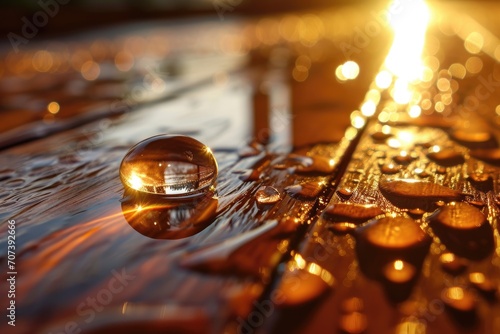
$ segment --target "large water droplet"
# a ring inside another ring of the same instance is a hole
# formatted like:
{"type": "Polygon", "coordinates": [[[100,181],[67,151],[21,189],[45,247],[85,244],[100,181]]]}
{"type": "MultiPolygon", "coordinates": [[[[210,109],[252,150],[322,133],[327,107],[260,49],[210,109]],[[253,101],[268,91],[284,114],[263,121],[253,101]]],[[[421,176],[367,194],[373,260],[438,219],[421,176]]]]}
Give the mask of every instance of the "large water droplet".
{"type": "Polygon", "coordinates": [[[492,165],[499,166],[500,166],[500,149],[494,148],[492,149],[480,149],[472,150],[470,153],[471,157],[484,161],[492,165]]]}
{"type": "Polygon", "coordinates": [[[434,203],[440,200],[447,202],[457,200],[462,198],[462,195],[456,191],[441,185],[430,182],[421,181],[410,179],[396,179],[392,180],[388,179],[382,179],[380,182],[379,187],[383,195],[392,203],[398,207],[412,209],[419,208],[428,211],[432,211],[436,208],[434,203]]]}
{"type": "Polygon", "coordinates": [[[325,219],[332,222],[343,222],[362,223],[379,215],[383,214],[383,212],[378,206],[369,204],[354,204],[336,203],[328,206],[324,211],[322,216],[325,219]]]}
{"type": "Polygon", "coordinates": [[[147,139],[139,143],[130,149],[123,159],[120,168],[120,176],[123,184],[127,187],[140,192],[180,198],[191,197],[201,194],[215,184],[217,173],[217,163],[211,149],[191,137],[177,135],[159,135],[147,139]]]}
{"type": "Polygon", "coordinates": [[[489,255],[494,249],[493,231],[484,214],[477,208],[464,202],[452,202],[440,208],[429,217],[430,225],[435,233],[450,251],[460,256],[470,259],[482,259],[489,255]]]}
{"type": "Polygon", "coordinates": [[[444,149],[437,152],[431,152],[427,154],[427,157],[431,160],[442,166],[450,167],[453,166],[461,164],[465,162],[465,160],[462,154],[451,149],[444,149]]]}
{"type": "Polygon", "coordinates": [[[258,189],[255,196],[258,203],[261,204],[273,204],[279,201],[281,198],[279,191],[275,188],[270,186],[266,186],[258,189]]]}
{"type": "Polygon", "coordinates": [[[413,219],[400,216],[395,216],[389,215],[382,218],[372,220],[366,225],[360,228],[359,235],[362,241],[381,250],[404,250],[420,246],[428,242],[428,237],[420,227],[413,219]]]}

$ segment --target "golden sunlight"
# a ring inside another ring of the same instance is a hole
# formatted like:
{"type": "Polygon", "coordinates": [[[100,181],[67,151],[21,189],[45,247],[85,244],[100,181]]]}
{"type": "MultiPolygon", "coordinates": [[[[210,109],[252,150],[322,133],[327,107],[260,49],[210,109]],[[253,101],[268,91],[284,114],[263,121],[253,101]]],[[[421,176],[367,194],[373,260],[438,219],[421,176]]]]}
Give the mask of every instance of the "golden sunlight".
{"type": "Polygon", "coordinates": [[[422,52],[424,47],[426,30],[430,19],[430,12],[424,0],[402,1],[395,0],[392,6],[394,14],[389,16],[389,20],[394,32],[394,41],[385,62],[387,69],[396,77],[409,83],[417,80],[421,75],[423,66],[422,59],[422,52]]]}

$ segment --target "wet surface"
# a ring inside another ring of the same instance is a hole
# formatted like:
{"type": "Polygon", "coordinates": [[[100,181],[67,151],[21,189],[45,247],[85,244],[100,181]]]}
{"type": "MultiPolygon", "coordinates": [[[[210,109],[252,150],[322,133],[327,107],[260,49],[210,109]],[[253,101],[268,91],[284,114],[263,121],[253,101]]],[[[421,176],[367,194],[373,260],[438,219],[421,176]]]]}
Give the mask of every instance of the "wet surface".
{"type": "MultiPolygon", "coordinates": [[[[2,221],[16,220],[17,333],[57,333],[70,327],[88,333],[171,331],[185,333],[393,333],[463,333],[493,333],[499,330],[498,280],[500,273],[498,246],[500,174],[498,168],[499,118],[497,93],[480,100],[475,91],[485,92],[484,77],[498,73],[498,48],[488,52],[492,37],[465,19],[462,30],[438,15],[427,35],[423,78],[406,90],[382,63],[392,43],[388,32],[381,31],[360,47],[356,28],[365,26],[373,7],[341,7],[329,11],[215,23],[208,21],[191,28],[137,31],[128,42],[109,45],[111,59],[102,59],[84,42],[71,44],[72,63],[45,71],[42,62],[1,71],[1,110],[8,124],[0,136],[2,221]],[[152,147],[131,147],[157,134],[189,136],[172,145],[161,139],[152,147]],[[167,40],[180,51],[172,54],[162,41],[167,40]],[[135,164],[148,170],[132,176],[135,164]],[[190,198],[186,201],[169,198],[173,193],[190,198]],[[178,166],[170,170],[159,165],[166,162],[178,166]],[[145,66],[141,59],[147,59],[153,66],[145,66]],[[24,85],[20,73],[29,78],[24,85]]],[[[48,49],[35,57],[54,60],[60,49],[48,49]]],[[[2,223],[0,245],[7,244],[6,223],[2,223]]],[[[18,64],[8,54],[3,63],[18,64]]],[[[20,59],[32,57],[35,51],[27,51],[20,59]]],[[[7,264],[7,256],[0,255],[0,264],[7,264]]]]}

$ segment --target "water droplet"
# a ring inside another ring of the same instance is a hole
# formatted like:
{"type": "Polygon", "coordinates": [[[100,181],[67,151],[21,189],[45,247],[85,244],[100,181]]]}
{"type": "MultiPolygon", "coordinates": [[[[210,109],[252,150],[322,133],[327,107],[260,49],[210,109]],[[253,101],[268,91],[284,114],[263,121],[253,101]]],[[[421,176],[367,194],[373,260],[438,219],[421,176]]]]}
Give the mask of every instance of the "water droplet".
{"type": "Polygon", "coordinates": [[[442,297],[443,295],[443,300],[448,307],[455,311],[459,311],[460,313],[464,312],[468,313],[474,311],[476,307],[476,299],[474,295],[470,292],[458,286],[447,288],[443,291],[442,297]]]}
{"type": "Polygon", "coordinates": [[[364,301],[360,298],[356,297],[352,297],[345,300],[341,303],[341,311],[345,313],[361,312],[364,311],[364,301]]]}
{"type": "Polygon", "coordinates": [[[260,188],[259,188],[255,196],[258,203],[263,204],[273,204],[277,202],[281,199],[280,193],[276,188],[269,186],[265,186],[260,188]]]}
{"type": "Polygon", "coordinates": [[[426,178],[430,176],[430,173],[426,170],[422,168],[415,168],[414,171],[415,175],[421,178],[426,178]]]}
{"type": "Polygon", "coordinates": [[[472,150],[470,153],[471,157],[481,160],[495,166],[500,166],[500,149],[496,148],[497,149],[494,148],[490,149],[480,149],[472,150]]]}
{"type": "Polygon", "coordinates": [[[413,218],[420,218],[424,215],[426,211],[419,208],[413,208],[415,209],[410,209],[408,210],[408,214],[413,218]]]}
{"type": "Polygon", "coordinates": [[[378,206],[369,204],[354,204],[336,203],[328,206],[323,212],[322,217],[327,220],[333,222],[343,222],[362,223],[379,215],[383,214],[383,212],[378,206]]]}
{"type": "Polygon", "coordinates": [[[475,207],[463,202],[452,202],[441,208],[437,212],[430,216],[430,220],[437,223],[450,228],[460,230],[468,230],[477,229],[484,225],[487,221],[485,215],[475,207]]]}
{"type": "Polygon", "coordinates": [[[237,275],[258,277],[264,279],[270,274],[269,269],[274,265],[272,257],[267,251],[267,256],[256,256],[257,245],[264,242],[269,242],[269,238],[276,234],[279,226],[277,221],[271,221],[254,229],[210,246],[202,247],[184,255],[179,264],[185,268],[203,272],[221,274],[237,275]]]}
{"type": "Polygon", "coordinates": [[[342,198],[346,199],[350,198],[353,194],[354,193],[354,189],[349,188],[345,187],[343,187],[338,190],[337,189],[337,194],[342,198]]]}
{"type": "Polygon", "coordinates": [[[136,196],[136,193],[131,194],[126,192],[121,204],[123,214],[127,222],[138,232],[151,238],[160,239],[175,239],[184,238],[198,233],[210,225],[215,218],[218,205],[218,200],[210,193],[203,197],[194,198],[189,201],[169,201],[165,200],[161,197],[148,195],[136,196]]]}
{"type": "Polygon", "coordinates": [[[401,167],[397,165],[391,163],[381,166],[380,168],[382,172],[382,173],[391,175],[394,174],[398,173],[401,169],[401,167]]]}
{"type": "Polygon", "coordinates": [[[498,285],[491,279],[487,277],[482,273],[478,272],[474,272],[469,274],[469,281],[473,287],[477,290],[484,296],[489,299],[495,299],[498,289],[498,285]]]}
{"type": "Polygon", "coordinates": [[[454,131],[450,132],[450,137],[455,141],[462,145],[472,149],[487,148],[495,148],[498,146],[496,142],[495,137],[490,133],[486,131],[472,131],[469,129],[459,129],[454,131]]]}
{"type": "Polygon", "coordinates": [[[452,149],[444,149],[437,152],[431,152],[426,155],[429,159],[442,166],[449,167],[465,163],[465,159],[462,154],[452,149]]]}
{"type": "Polygon", "coordinates": [[[366,225],[362,227],[358,230],[359,234],[363,241],[374,247],[381,249],[401,250],[421,246],[429,242],[428,236],[413,219],[400,216],[394,216],[390,215],[379,219],[375,219],[371,221],[366,225]]]}
{"type": "Polygon", "coordinates": [[[282,307],[287,307],[300,305],[317,299],[325,295],[334,286],[335,280],[332,274],[317,264],[312,262],[308,262],[299,254],[295,254],[293,260],[288,263],[286,271],[277,289],[277,294],[282,295],[281,302],[277,304],[282,307]]]}
{"type": "Polygon", "coordinates": [[[403,151],[398,155],[394,156],[393,159],[396,163],[403,165],[407,165],[417,158],[415,157],[417,156],[408,153],[407,151],[403,151]]]}
{"type": "Polygon", "coordinates": [[[402,260],[396,260],[389,263],[384,266],[383,270],[383,274],[386,279],[392,283],[400,284],[404,284],[409,282],[415,277],[416,273],[416,268],[411,264],[402,260]]]}
{"type": "Polygon", "coordinates": [[[201,195],[215,183],[217,175],[217,163],[212,152],[208,147],[191,137],[176,135],[159,135],[147,139],[139,143],[130,149],[123,159],[120,166],[120,176],[123,184],[127,187],[143,193],[156,194],[174,198],[183,198],[201,195]],[[186,151],[191,153],[186,155],[186,151]]]}
{"type": "Polygon", "coordinates": [[[358,312],[351,312],[353,313],[346,314],[341,317],[339,321],[339,325],[340,329],[343,333],[350,334],[360,334],[365,332],[368,326],[367,318],[365,314],[358,312]]]}
{"type": "Polygon", "coordinates": [[[326,175],[331,174],[335,169],[336,165],[334,160],[330,158],[319,156],[311,156],[310,159],[310,163],[304,164],[298,166],[293,170],[297,173],[303,174],[326,175]]]}
{"type": "Polygon", "coordinates": [[[378,142],[382,142],[393,136],[391,133],[387,133],[382,131],[378,131],[373,133],[372,132],[371,137],[372,137],[374,141],[378,142]]]}
{"type": "Polygon", "coordinates": [[[462,195],[456,191],[441,185],[430,182],[408,179],[382,179],[379,185],[379,187],[382,193],[390,202],[399,207],[403,208],[412,209],[419,208],[426,211],[433,211],[435,208],[435,202],[440,200],[448,202],[461,199],[462,195]]]}
{"type": "Polygon", "coordinates": [[[477,208],[464,202],[452,202],[440,208],[429,217],[430,225],[435,233],[448,250],[459,256],[474,260],[479,260],[488,256],[494,249],[493,231],[484,214],[477,208]]]}
{"type": "Polygon", "coordinates": [[[290,186],[286,187],[285,190],[291,197],[298,199],[304,200],[308,200],[315,199],[319,194],[323,188],[324,184],[320,182],[316,182],[308,182],[290,186]]]}
{"type": "Polygon", "coordinates": [[[463,259],[458,257],[452,253],[448,252],[444,252],[446,253],[441,254],[440,259],[439,257],[441,263],[442,269],[446,272],[452,275],[459,275],[463,273],[467,268],[467,262],[463,259]]]}

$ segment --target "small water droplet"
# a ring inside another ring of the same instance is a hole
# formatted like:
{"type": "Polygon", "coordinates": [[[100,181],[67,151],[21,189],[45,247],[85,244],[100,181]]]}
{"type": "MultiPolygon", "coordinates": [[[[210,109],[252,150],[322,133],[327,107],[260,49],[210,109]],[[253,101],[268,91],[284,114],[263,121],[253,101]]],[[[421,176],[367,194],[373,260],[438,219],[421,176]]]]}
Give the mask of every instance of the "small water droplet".
{"type": "Polygon", "coordinates": [[[401,167],[397,165],[390,163],[389,164],[385,164],[380,168],[382,172],[382,173],[391,175],[394,174],[398,173],[401,169],[401,167]]]}
{"type": "Polygon", "coordinates": [[[403,208],[412,209],[419,208],[426,211],[433,211],[435,208],[435,202],[439,201],[439,200],[448,202],[461,199],[462,195],[456,191],[441,185],[430,182],[422,181],[411,179],[382,179],[379,185],[379,187],[382,193],[390,202],[399,207],[403,208]]]}
{"type": "Polygon", "coordinates": [[[473,272],[469,274],[469,281],[473,287],[477,290],[484,296],[489,299],[495,299],[498,289],[498,285],[491,279],[487,277],[482,273],[478,272],[473,272]]]}
{"type": "Polygon", "coordinates": [[[464,156],[460,153],[452,149],[444,149],[437,152],[431,152],[426,155],[429,159],[442,166],[449,167],[462,164],[465,162],[464,156]]]}
{"type": "Polygon", "coordinates": [[[430,173],[426,170],[422,168],[415,168],[414,171],[415,175],[421,178],[426,178],[430,176],[430,173]]]}
{"type": "Polygon", "coordinates": [[[280,193],[276,188],[269,186],[265,186],[260,188],[259,188],[255,196],[258,203],[263,204],[273,204],[277,202],[281,199],[280,193]]]}
{"type": "Polygon", "coordinates": [[[481,160],[495,166],[500,166],[500,149],[496,148],[492,149],[480,149],[472,150],[470,153],[471,157],[481,160]]]}
{"type": "Polygon", "coordinates": [[[452,275],[459,275],[463,273],[467,268],[467,262],[463,259],[458,257],[452,253],[450,252],[446,252],[442,254],[441,253],[440,259],[439,257],[441,263],[442,269],[446,272],[452,275]]]}
{"type": "Polygon", "coordinates": [[[416,157],[416,156],[407,152],[408,151],[401,151],[399,155],[394,156],[393,159],[396,163],[403,165],[407,165],[417,158],[416,157]]]}
{"type": "Polygon", "coordinates": [[[430,225],[435,233],[448,250],[459,256],[474,260],[482,259],[488,256],[494,249],[493,231],[484,214],[477,208],[464,202],[452,202],[440,208],[434,213],[429,218],[430,225]]]}
{"type": "Polygon", "coordinates": [[[378,206],[370,204],[354,204],[336,203],[328,206],[323,212],[322,217],[327,220],[333,222],[343,222],[362,223],[379,215],[383,214],[383,212],[378,206]]]}
{"type": "Polygon", "coordinates": [[[295,254],[292,261],[289,262],[280,284],[276,290],[282,296],[281,301],[278,305],[282,307],[288,307],[300,305],[317,299],[325,295],[335,285],[335,280],[332,274],[316,263],[308,262],[299,254],[295,254]]]}
{"type": "Polygon", "coordinates": [[[409,282],[415,277],[416,273],[416,268],[410,263],[406,262],[402,260],[396,260],[389,263],[384,266],[383,270],[383,274],[386,279],[392,283],[399,284],[404,284],[409,282]]]}
{"type": "Polygon", "coordinates": [[[307,182],[296,185],[289,186],[284,189],[291,197],[298,199],[304,200],[308,200],[315,199],[319,194],[323,188],[324,184],[320,182],[311,182],[307,182]]]}
{"type": "Polygon", "coordinates": [[[343,333],[350,334],[359,334],[363,333],[367,330],[368,324],[367,318],[364,313],[356,312],[351,312],[353,313],[346,314],[341,317],[339,321],[339,325],[340,329],[343,333]]]}
{"type": "Polygon", "coordinates": [[[130,149],[123,159],[120,166],[120,178],[125,186],[143,193],[162,195],[166,197],[186,198],[202,194],[215,184],[217,173],[217,163],[212,152],[208,147],[191,137],[176,135],[159,135],[147,139],[139,143],[130,149]],[[191,153],[186,155],[186,151],[191,153]]]}

